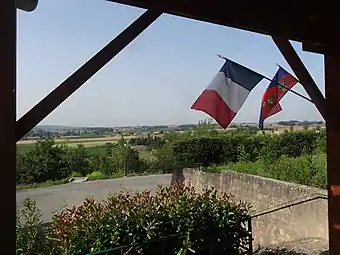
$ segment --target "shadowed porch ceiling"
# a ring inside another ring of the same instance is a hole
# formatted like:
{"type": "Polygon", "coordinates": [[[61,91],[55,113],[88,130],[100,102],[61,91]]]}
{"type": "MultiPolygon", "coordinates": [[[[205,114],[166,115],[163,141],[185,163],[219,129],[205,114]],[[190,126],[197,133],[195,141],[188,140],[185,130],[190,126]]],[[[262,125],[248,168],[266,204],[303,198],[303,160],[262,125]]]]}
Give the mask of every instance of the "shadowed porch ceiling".
{"type": "Polygon", "coordinates": [[[270,5],[262,3],[259,1],[232,1],[230,8],[226,8],[229,2],[213,0],[208,1],[178,0],[167,1],[147,0],[106,0],[109,1],[129,5],[146,9],[158,8],[166,13],[222,25],[264,34],[278,36],[305,43],[308,46],[317,47],[321,47],[326,43],[339,41],[339,33],[335,32],[340,28],[340,15],[334,13],[337,9],[336,2],[327,1],[323,6],[321,1],[293,1],[289,0],[282,3],[277,2],[270,5]]]}

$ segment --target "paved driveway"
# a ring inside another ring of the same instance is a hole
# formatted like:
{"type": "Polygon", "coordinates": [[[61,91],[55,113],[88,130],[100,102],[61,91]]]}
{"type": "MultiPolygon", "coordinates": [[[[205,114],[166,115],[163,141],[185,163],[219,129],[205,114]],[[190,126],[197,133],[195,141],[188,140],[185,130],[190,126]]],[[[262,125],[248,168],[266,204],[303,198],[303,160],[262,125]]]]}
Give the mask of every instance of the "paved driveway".
{"type": "Polygon", "coordinates": [[[29,197],[37,202],[37,206],[41,209],[43,215],[42,220],[46,222],[50,221],[54,212],[59,210],[65,202],[70,207],[73,205],[82,203],[85,197],[94,195],[97,200],[105,199],[109,192],[117,192],[122,187],[132,191],[141,191],[147,189],[155,191],[158,185],[169,185],[171,180],[171,174],[165,175],[140,176],[123,178],[109,180],[104,180],[81,183],[72,183],[50,187],[19,191],[16,192],[17,207],[20,207],[25,198],[29,197]]]}

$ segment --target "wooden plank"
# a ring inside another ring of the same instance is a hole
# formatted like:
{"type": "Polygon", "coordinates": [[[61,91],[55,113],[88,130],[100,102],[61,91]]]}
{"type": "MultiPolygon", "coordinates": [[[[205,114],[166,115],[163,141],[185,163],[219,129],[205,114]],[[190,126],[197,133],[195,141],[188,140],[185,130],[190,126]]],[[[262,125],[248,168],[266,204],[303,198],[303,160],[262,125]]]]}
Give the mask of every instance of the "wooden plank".
{"type": "Polygon", "coordinates": [[[302,43],[302,50],[305,51],[314,53],[323,54],[325,53],[325,46],[323,44],[313,43],[302,43]]]}

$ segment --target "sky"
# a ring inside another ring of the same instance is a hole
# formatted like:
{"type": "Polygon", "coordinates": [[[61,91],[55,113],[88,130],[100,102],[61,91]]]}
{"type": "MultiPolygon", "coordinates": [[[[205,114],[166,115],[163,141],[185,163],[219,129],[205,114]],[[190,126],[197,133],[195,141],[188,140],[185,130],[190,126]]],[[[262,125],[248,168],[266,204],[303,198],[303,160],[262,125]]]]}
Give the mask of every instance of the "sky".
{"type": "MultiPolygon", "coordinates": [[[[192,124],[209,117],[204,113],[189,109],[193,103],[225,62],[215,54],[221,54],[266,76],[272,78],[277,70],[276,62],[292,73],[288,65],[269,36],[174,16],[163,14],[139,36],[45,119],[40,124],[49,125],[90,126],[164,125],[192,124]]],[[[17,119],[23,115],[137,18],[145,10],[100,0],[59,0],[57,1],[40,1],[36,10],[28,13],[18,10],[17,55],[17,119]]],[[[283,111],[267,119],[266,122],[295,119],[302,120],[323,120],[313,104],[291,93],[287,93],[281,102],[283,111]]],[[[269,82],[264,80],[252,90],[233,122],[258,122],[261,98],[269,82]]],[[[302,51],[301,43],[292,43],[324,95],[323,56],[302,51]]],[[[300,93],[307,96],[302,86],[298,84],[293,89],[300,93]]]]}

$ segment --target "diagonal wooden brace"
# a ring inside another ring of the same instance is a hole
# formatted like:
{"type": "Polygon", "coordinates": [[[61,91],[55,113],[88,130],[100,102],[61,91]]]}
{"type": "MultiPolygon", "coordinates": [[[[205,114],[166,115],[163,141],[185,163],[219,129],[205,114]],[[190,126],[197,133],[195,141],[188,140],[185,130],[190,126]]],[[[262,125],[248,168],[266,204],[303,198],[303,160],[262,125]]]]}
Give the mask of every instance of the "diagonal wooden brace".
{"type": "Polygon", "coordinates": [[[306,68],[288,39],[281,38],[276,36],[271,36],[274,42],[290,66],[304,88],[316,106],[318,110],[326,121],[326,104],[325,99],[318,87],[306,68]]]}
{"type": "Polygon", "coordinates": [[[114,57],[130,43],[150,25],[162,14],[162,11],[153,9],[145,12],[136,20],[101,50],[70,76],[22,117],[16,122],[16,141],[18,141],[35,126],[47,116],[79,88],[97,72],[114,57]]]}

